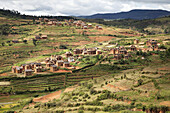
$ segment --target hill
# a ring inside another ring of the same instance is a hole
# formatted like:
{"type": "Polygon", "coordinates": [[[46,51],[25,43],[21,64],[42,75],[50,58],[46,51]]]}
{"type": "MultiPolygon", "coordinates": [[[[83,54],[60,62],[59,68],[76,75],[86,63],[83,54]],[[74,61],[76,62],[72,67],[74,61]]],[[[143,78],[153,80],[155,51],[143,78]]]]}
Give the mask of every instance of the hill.
{"type": "Polygon", "coordinates": [[[132,10],[128,12],[112,13],[100,14],[96,14],[89,16],[80,16],[81,18],[92,19],[135,19],[139,20],[146,19],[152,19],[156,18],[170,15],[170,12],[165,10],[132,10]]]}
{"type": "Polygon", "coordinates": [[[21,14],[20,12],[13,10],[4,9],[0,9],[0,17],[12,18],[27,19],[32,19],[43,18],[47,18],[51,19],[51,18],[60,20],[69,19],[74,19],[74,17],[68,16],[37,16],[29,15],[21,14]]]}
{"type": "Polygon", "coordinates": [[[96,19],[85,19],[85,21],[89,22],[93,22],[106,25],[108,26],[112,26],[122,28],[129,28],[134,30],[138,30],[140,32],[148,34],[166,34],[170,33],[170,16],[165,16],[167,17],[162,17],[155,19],[149,19],[141,20],[129,19],[113,20],[96,19]]]}

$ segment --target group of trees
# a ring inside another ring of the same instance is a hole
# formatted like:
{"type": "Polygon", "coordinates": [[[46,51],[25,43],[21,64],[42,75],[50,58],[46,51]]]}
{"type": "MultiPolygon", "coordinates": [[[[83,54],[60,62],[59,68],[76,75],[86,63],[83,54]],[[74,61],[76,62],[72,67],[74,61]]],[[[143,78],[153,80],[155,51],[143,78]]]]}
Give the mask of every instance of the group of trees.
{"type": "Polygon", "coordinates": [[[2,25],[0,25],[0,35],[8,35],[9,34],[11,29],[10,30],[10,25],[6,24],[2,25]]]}

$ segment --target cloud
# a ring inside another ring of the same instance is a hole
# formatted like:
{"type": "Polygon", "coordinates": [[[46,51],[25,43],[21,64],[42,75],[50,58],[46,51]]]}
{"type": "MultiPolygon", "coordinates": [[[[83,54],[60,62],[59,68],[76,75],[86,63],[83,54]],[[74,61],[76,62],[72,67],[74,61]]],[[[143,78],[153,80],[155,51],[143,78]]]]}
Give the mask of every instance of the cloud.
{"type": "Polygon", "coordinates": [[[170,10],[170,1],[168,0],[0,0],[0,4],[1,4],[0,8],[10,9],[12,10],[16,10],[22,13],[32,15],[76,15],[74,16],[83,15],[89,15],[97,13],[112,13],[124,11],[128,11],[134,9],[159,9],[170,10]]]}

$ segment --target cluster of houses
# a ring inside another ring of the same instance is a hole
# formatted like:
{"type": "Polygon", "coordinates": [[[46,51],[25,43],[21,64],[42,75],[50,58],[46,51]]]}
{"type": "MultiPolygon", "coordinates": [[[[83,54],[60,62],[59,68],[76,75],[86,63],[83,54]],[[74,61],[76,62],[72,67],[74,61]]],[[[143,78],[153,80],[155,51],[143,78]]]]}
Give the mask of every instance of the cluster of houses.
{"type": "Polygon", "coordinates": [[[13,66],[12,68],[12,72],[18,74],[22,74],[23,72],[25,76],[28,76],[33,74],[33,72],[37,73],[42,71],[43,67],[42,67],[41,63],[30,63],[28,64],[23,64],[19,67],[20,66],[13,66]]]}
{"type": "Polygon", "coordinates": [[[158,44],[159,43],[155,40],[153,40],[151,39],[146,41],[145,43],[143,42],[139,42],[138,38],[137,40],[136,38],[134,41],[134,44],[139,45],[137,44],[141,45],[145,45],[146,42],[146,44],[147,48],[141,47],[143,48],[140,48],[138,49],[144,52],[155,51],[159,51],[160,50],[158,44]]]}
{"type": "Polygon", "coordinates": [[[65,59],[61,56],[59,55],[53,55],[45,60],[46,66],[46,68],[50,68],[50,71],[53,72],[58,70],[58,67],[67,68],[75,68],[71,66],[73,65],[70,65],[70,62],[74,62],[74,58],[72,57],[73,55],[69,52],[65,53],[65,54],[68,59],[67,60],[63,60],[65,59]]]}
{"type": "MultiPolygon", "coordinates": [[[[126,59],[128,59],[133,56],[127,51],[127,50],[124,46],[120,46],[115,48],[110,49],[109,54],[113,54],[114,60],[119,60],[123,58],[126,59]]],[[[130,48],[130,51],[136,51],[137,50],[135,46],[132,45],[130,48]]]]}
{"type": "MultiPolygon", "coordinates": [[[[71,26],[72,26],[72,25],[77,27],[81,27],[82,29],[86,29],[94,27],[93,26],[91,23],[87,24],[81,20],[74,21],[73,19],[65,20],[65,22],[64,23],[60,22],[55,19],[41,18],[39,18],[40,23],[41,22],[43,22],[47,23],[48,26],[57,26],[55,25],[60,26],[66,25],[71,26]]],[[[102,30],[102,26],[98,25],[96,25],[96,29],[102,30]]]]}
{"type": "Polygon", "coordinates": [[[101,50],[97,50],[99,49],[95,47],[96,48],[89,48],[77,49],[73,50],[74,54],[77,55],[81,54],[84,55],[97,55],[102,54],[101,50]]]}
{"type": "MultiPolygon", "coordinates": [[[[140,44],[139,40],[137,38],[136,40],[135,38],[134,43],[136,45],[132,45],[127,49],[123,46],[118,46],[120,47],[113,48],[109,50],[109,54],[113,54],[115,60],[119,60],[123,58],[126,59],[130,58],[131,57],[133,56],[128,52],[131,51],[129,52],[140,51],[138,50],[145,52],[154,51],[158,51],[159,49],[158,45],[156,44],[158,44],[156,40],[150,40],[146,41],[146,44],[147,48],[141,47],[143,48],[136,48],[138,47],[134,46],[140,44]]],[[[143,42],[142,44],[144,44],[143,42]]]]}

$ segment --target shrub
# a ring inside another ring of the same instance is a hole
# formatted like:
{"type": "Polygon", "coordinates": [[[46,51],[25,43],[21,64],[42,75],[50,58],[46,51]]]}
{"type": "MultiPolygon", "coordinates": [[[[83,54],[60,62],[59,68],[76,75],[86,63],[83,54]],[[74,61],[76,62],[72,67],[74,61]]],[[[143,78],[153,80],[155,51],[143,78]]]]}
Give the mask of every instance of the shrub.
{"type": "Polygon", "coordinates": [[[60,45],[59,48],[60,49],[69,49],[64,45],[60,45]]]}

